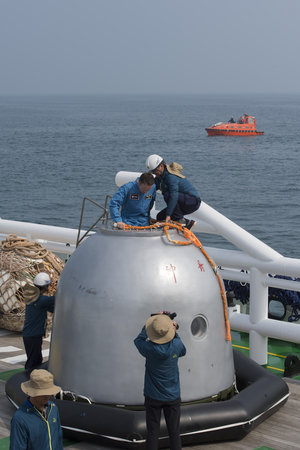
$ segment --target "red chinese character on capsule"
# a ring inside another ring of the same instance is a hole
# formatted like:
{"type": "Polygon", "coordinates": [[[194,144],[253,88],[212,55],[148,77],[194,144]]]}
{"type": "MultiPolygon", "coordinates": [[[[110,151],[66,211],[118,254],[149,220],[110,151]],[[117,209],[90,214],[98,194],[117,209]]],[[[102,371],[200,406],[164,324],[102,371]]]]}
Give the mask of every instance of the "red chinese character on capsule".
{"type": "Polygon", "coordinates": [[[199,262],[201,261],[197,260],[198,264],[198,268],[199,268],[201,272],[205,272],[204,264],[202,263],[199,262]]]}

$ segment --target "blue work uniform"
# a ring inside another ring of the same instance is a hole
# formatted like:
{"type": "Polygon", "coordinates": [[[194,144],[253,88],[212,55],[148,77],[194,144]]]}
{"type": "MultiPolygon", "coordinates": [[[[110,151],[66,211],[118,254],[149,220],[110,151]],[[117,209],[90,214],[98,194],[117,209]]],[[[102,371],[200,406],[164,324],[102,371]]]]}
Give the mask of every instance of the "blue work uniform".
{"type": "Polygon", "coordinates": [[[63,450],[62,432],[59,414],[57,406],[53,402],[49,401],[45,412],[45,416],[32,405],[28,398],[15,413],[11,421],[10,450],[63,450]]]}
{"type": "Polygon", "coordinates": [[[47,296],[40,294],[37,300],[31,303],[26,305],[25,312],[25,320],[22,335],[27,358],[25,365],[25,369],[29,371],[37,367],[41,364],[43,359],[42,354],[42,340],[45,335],[47,323],[47,312],[53,313],[54,311],[55,296],[47,296]]]}
{"type": "Polygon", "coordinates": [[[180,397],[180,385],[179,378],[178,359],[186,354],[186,349],[177,333],[176,333],[174,338],[169,342],[164,344],[157,344],[147,339],[146,331],[144,326],[141,332],[136,338],[134,342],[140,354],[146,358],[146,366],[144,384],[144,395],[160,401],[171,401],[180,397]]]}
{"type": "Polygon", "coordinates": [[[54,311],[55,296],[48,296],[40,294],[37,300],[27,305],[25,311],[25,320],[22,334],[25,336],[44,336],[45,334],[47,322],[47,311],[53,313],[54,311]]]}
{"type": "Polygon", "coordinates": [[[163,409],[169,436],[169,448],[172,450],[181,450],[180,427],[180,386],[178,364],[178,359],[186,354],[186,349],[180,338],[176,333],[174,338],[170,342],[163,344],[157,344],[147,339],[146,331],[144,326],[141,332],[134,341],[139,353],[146,358],[146,368],[145,373],[144,388],[146,415],[147,436],[146,449],[157,449],[158,445],[161,416],[161,412],[163,409]]]}
{"type": "Polygon", "coordinates": [[[155,183],[146,194],[141,193],[138,184],[138,178],[136,181],[127,183],[120,187],[118,191],[115,193],[110,202],[110,211],[111,219],[115,222],[123,222],[129,225],[136,226],[148,226],[150,218],[150,210],[152,209],[156,194],[155,183]]]}
{"type": "Polygon", "coordinates": [[[166,216],[170,216],[172,220],[181,219],[186,214],[190,214],[198,209],[201,202],[200,195],[191,183],[186,178],[182,178],[168,172],[166,165],[162,177],[156,177],[155,179],[156,189],[161,191],[168,206],[158,214],[157,219],[162,221],[166,216]]]}

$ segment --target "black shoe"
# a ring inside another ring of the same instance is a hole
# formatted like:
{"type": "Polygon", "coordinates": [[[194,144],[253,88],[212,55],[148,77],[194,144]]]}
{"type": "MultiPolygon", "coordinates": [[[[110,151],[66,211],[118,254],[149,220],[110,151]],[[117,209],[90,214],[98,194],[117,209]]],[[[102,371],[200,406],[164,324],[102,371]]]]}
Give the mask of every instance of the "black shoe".
{"type": "Polygon", "coordinates": [[[186,228],[190,230],[191,230],[195,223],[195,221],[193,220],[186,219],[186,228]]]}

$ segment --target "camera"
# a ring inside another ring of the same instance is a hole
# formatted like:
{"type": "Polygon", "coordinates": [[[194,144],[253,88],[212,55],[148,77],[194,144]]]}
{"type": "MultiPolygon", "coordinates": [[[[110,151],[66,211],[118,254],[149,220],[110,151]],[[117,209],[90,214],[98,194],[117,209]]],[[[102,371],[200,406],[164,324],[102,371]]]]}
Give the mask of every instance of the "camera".
{"type": "MultiPolygon", "coordinates": [[[[174,318],[178,315],[177,314],[176,312],[171,313],[170,311],[163,311],[162,314],[167,315],[173,322],[174,318]]],[[[179,328],[179,326],[177,323],[176,325],[176,330],[180,329],[179,328]]],[[[152,313],[151,316],[158,315],[158,313],[152,313]]]]}

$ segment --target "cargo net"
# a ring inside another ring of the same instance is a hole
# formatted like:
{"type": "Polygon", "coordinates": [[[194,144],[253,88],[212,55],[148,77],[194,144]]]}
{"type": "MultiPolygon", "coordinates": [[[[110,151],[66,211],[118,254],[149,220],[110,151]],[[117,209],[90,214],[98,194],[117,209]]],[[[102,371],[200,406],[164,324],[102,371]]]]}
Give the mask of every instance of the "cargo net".
{"type": "MultiPolygon", "coordinates": [[[[5,240],[1,242],[0,247],[0,327],[10,330],[17,331],[22,331],[25,317],[25,305],[23,299],[23,289],[26,283],[32,284],[35,276],[40,272],[44,272],[48,273],[52,281],[48,291],[49,295],[54,295],[56,290],[57,283],[63,269],[64,263],[61,259],[38,243],[13,235],[8,235],[5,240]]],[[[51,324],[52,320],[52,315],[48,315],[48,328],[51,324]]]]}
{"type": "Polygon", "coordinates": [[[227,311],[227,302],[226,295],[220,275],[218,273],[217,267],[213,261],[206,252],[198,238],[188,229],[183,225],[177,222],[158,222],[152,225],[142,227],[127,225],[125,225],[125,230],[139,230],[152,229],[163,228],[165,234],[169,241],[174,244],[183,246],[192,244],[196,246],[202,253],[205,257],[214,272],[218,282],[220,290],[223,306],[225,326],[226,338],[227,341],[231,341],[230,325],[228,316],[227,311]],[[175,229],[184,236],[185,240],[184,241],[172,239],[169,234],[169,229],[175,229]]]}

